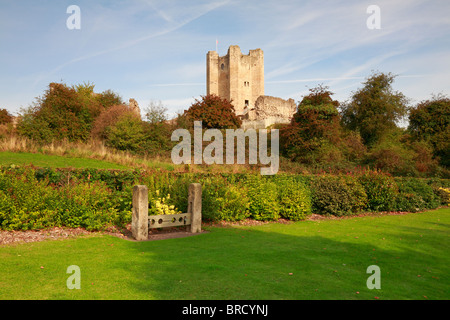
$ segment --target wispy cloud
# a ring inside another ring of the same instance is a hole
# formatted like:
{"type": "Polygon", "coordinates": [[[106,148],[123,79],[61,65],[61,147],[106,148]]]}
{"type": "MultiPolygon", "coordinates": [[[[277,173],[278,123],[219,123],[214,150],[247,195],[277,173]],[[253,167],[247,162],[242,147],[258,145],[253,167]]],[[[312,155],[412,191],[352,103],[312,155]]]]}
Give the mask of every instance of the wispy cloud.
{"type": "Polygon", "coordinates": [[[177,7],[177,13],[182,16],[178,19],[172,19],[165,11],[158,9],[150,2],[148,2],[154,10],[168,22],[169,22],[169,26],[166,27],[159,31],[153,32],[144,36],[125,41],[113,47],[107,49],[94,52],[77,57],[57,66],[50,71],[43,74],[34,81],[33,86],[64,68],[75,63],[90,59],[134,46],[142,42],[158,37],[164,36],[181,28],[195,20],[224,5],[228,3],[228,1],[220,1],[216,2],[208,3],[196,6],[194,11],[191,5],[188,16],[186,14],[186,10],[177,7]]]}
{"type": "Polygon", "coordinates": [[[259,48],[264,50],[266,94],[286,98],[295,98],[308,93],[307,88],[323,83],[337,96],[343,97],[360,86],[362,81],[374,70],[396,74],[395,88],[416,99],[421,99],[433,92],[449,93],[450,56],[450,21],[448,17],[450,2],[429,0],[378,0],[374,3],[355,0],[249,1],[229,0],[208,1],[156,0],[105,1],[76,0],[82,11],[82,28],[79,32],[66,30],[65,24],[66,14],[64,4],[54,5],[47,1],[38,4],[32,0],[4,2],[0,15],[0,43],[7,49],[0,52],[2,71],[0,78],[3,90],[0,102],[8,108],[25,105],[41,93],[42,87],[51,80],[60,79],[74,83],[92,80],[101,90],[110,88],[125,96],[133,97],[138,101],[151,98],[168,102],[172,108],[187,107],[193,96],[205,93],[205,56],[208,50],[214,50],[216,37],[223,55],[230,44],[240,45],[243,51],[259,48]],[[371,3],[381,8],[381,30],[369,30],[365,24],[368,17],[366,10],[371,3]]]}

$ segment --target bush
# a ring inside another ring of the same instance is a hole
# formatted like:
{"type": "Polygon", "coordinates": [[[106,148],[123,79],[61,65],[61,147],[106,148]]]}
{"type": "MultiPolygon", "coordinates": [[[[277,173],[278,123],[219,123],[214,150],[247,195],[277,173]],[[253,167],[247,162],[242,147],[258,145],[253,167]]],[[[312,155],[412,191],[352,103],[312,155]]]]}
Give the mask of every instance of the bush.
{"type": "Polygon", "coordinates": [[[448,179],[440,179],[434,178],[432,179],[425,179],[427,183],[432,189],[434,193],[438,198],[440,200],[440,204],[445,206],[450,204],[450,180],[448,179]]]}
{"type": "Polygon", "coordinates": [[[13,120],[13,116],[7,111],[9,110],[4,109],[0,109],[0,125],[5,124],[10,124],[13,120]]]}
{"type": "Polygon", "coordinates": [[[309,187],[305,183],[288,176],[277,176],[274,181],[277,185],[277,189],[279,209],[279,215],[283,218],[294,221],[303,220],[311,215],[311,196],[309,187]]]}
{"type": "Polygon", "coordinates": [[[393,177],[391,176],[376,170],[370,170],[365,172],[359,177],[359,181],[363,186],[368,198],[367,207],[368,210],[377,212],[380,211],[391,211],[396,209],[395,201],[398,193],[398,188],[393,177]]]}
{"type": "Polygon", "coordinates": [[[22,230],[39,229],[56,225],[56,217],[57,213],[54,204],[57,198],[56,192],[46,185],[46,181],[37,181],[31,171],[16,174],[0,172],[0,225],[3,230],[22,230]]]}
{"type": "Polygon", "coordinates": [[[142,151],[143,145],[145,141],[144,126],[143,128],[142,122],[137,116],[132,114],[127,113],[122,115],[118,121],[114,125],[107,128],[106,133],[106,145],[115,148],[119,150],[123,150],[130,151],[137,153],[142,151]]]}
{"type": "Polygon", "coordinates": [[[170,202],[170,195],[169,193],[166,197],[162,196],[163,197],[159,196],[159,191],[157,190],[156,194],[156,198],[149,198],[149,209],[148,214],[151,215],[163,215],[176,214],[183,213],[174,207],[176,206],[174,205],[169,204],[170,202]]]}
{"type": "Polygon", "coordinates": [[[145,139],[142,144],[142,149],[141,153],[148,155],[161,155],[168,154],[172,149],[175,144],[171,140],[172,126],[164,122],[154,123],[142,122],[145,139]]]}
{"type": "Polygon", "coordinates": [[[443,205],[450,205],[450,188],[445,188],[439,187],[437,192],[440,198],[440,203],[443,205]]]}
{"type": "Polygon", "coordinates": [[[243,220],[249,217],[249,199],[247,196],[245,188],[243,185],[227,183],[224,178],[212,177],[214,178],[207,178],[201,181],[202,187],[202,215],[205,220],[210,221],[238,221],[243,220]]]}
{"type": "Polygon", "coordinates": [[[264,221],[273,220],[279,220],[279,214],[278,191],[276,184],[270,181],[264,176],[249,175],[246,183],[248,190],[248,195],[250,200],[249,209],[251,218],[264,221]]]}
{"type": "Polygon", "coordinates": [[[83,183],[72,185],[67,185],[59,190],[60,201],[56,201],[57,205],[58,217],[59,223],[64,226],[75,228],[80,227],[90,230],[103,230],[110,226],[121,225],[131,221],[131,211],[120,211],[116,208],[114,198],[111,192],[104,183],[96,182],[91,184],[83,183]]]}
{"type": "Polygon", "coordinates": [[[107,139],[107,131],[109,127],[114,126],[117,121],[125,114],[129,114],[137,116],[134,112],[129,106],[122,104],[118,105],[115,105],[101,112],[99,116],[95,120],[92,127],[91,134],[92,138],[103,139],[107,139]]]}
{"type": "Polygon", "coordinates": [[[351,176],[320,176],[312,178],[311,187],[313,194],[313,211],[319,214],[329,214],[339,216],[349,215],[357,213],[363,210],[366,206],[368,198],[364,189],[357,179],[351,176]]]}
{"type": "Polygon", "coordinates": [[[9,230],[20,230],[39,229],[57,226],[74,227],[81,227],[90,230],[101,230],[113,225],[120,226],[131,221],[131,207],[125,208],[120,208],[120,203],[111,189],[101,182],[86,182],[72,181],[62,186],[51,186],[48,179],[37,180],[35,170],[31,168],[21,168],[17,170],[3,170],[0,174],[0,224],[2,229],[9,230]]]}
{"type": "Polygon", "coordinates": [[[435,194],[432,187],[422,180],[413,178],[396,178],[396,181],[399,191],[396,201],[397,206],[397,210],[414,212],[415,211],[420,211],[426,209],[432,209],[437,208],[440,204],[441,200],[438,195],[435,194]]]}
{"type": "Polygon", "coordinates": [[[358,176],[345,175],[335,176],[328,175],[318,176],[284,175],[267,176],[238,174],[202,174],[198,173],[182,174],[171,172],[125,171],[93,169],[57,169],[13,166],[0,167],[0,228],[7,230],[22,230],[39,229],[57,226],[80,227],[90,230],[99,230],[106,229],[110,226],[122,226],[131,221],[132,199],[132,187],[137,184],[147,185],[149,190],[149,212],[157,214],[165,213],[187,212],[189,184],[195,182],[202,184],[202,213],[204,221],[238,221],[248,218],[267,221],[283,218],[295,221],[307,218],[312,212],[340,216],[353,214],[363,210],[374,211],[415,211],[435,208],[440,205],[448,205],[450,197],[450,180],[440,179],[394,178],[376,171],[363,172],[358,176]]]}

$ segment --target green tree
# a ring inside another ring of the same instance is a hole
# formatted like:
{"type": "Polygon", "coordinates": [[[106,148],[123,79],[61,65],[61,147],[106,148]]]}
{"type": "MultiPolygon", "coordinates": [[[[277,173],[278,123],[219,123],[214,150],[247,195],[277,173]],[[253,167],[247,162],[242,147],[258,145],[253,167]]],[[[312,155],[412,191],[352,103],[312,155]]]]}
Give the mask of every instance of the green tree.
{"type": "Polygon", "coordinates": [[[409,175],[414,176],[418,173],[415,164],[415,160],[417,156],[416,152],[406,143],[403,130],[399,127],[396,131],[392,130],[389,135],[384,135],[370,150],[367,155],[367,163],[373,168],[382,170],[396,176],[404,176],[409,175]]]}
{"type": "Polygon", "coordinates": [[[156,102],[152,101],[151,101],[146,109],[144,110],[146,119],[149,123],[154,124],[166,121],[168,120],[167,111],[168,111],[167,107],[164,106],[161,101],[156,102]]]}
{"type": "Polygon", "coordinates": [[[143,126],[142,122],[138,116],[134,114],[130,113],[124,113],[120,118],[115,124],[107,128],[106,133],[106,145],[115,148],[119,150],[124,150],[131,151],[137,153],[142,152],[143,144],[145,140],[145,135],[143,126]]]}
{"type": "Polygon", "coordinates": [[[447,167],[450,167],[450,98],[443,95],[432,96],[432,99],[420,102],[417,106],[410,111],[409,118],[409,123],[408,130],[414,139],[418,140],[422,140],[430,143],[433,149],[433,155],[438,158],[441,164],[447,167]]]}
{"type": "Polygon", "coordinates": [[[298,106],[297,112],[294,114],[290,124],[280,128],[280,143],[283,153],[292,160],[298,161],[310,164],[323,161],[341,161],[342,155],[338,147],[341,139],[340,120],[339,113],[337,109],[340,103],[332,98],[333,93],[329,91],[327,87],[319,86],[310,90],[310,94],[304,97],[298,106]]]}
{"type": "Polygon", "coordinates": [[[103,109],[107,109],[111,107],[112,106],[124,104],[124,102],[121,97],[120,95],[109,89],[108,89],[99,94],[94,94],[95,99],[102,105],[103,109]]]}
{"type": "Polygon", "coordinates": [[[408,109],[408,99],[401,93],[393,90],[392,86],[395,76],[390,73],[374,73],[363,83],[364,87],[356,91],[352,96],[350,101],[341,105],[342,123],[347,128],[359,132],[365,144],[370,147],[374,145],[384,136],[397,128],[397,123],[403,119],[407,115],[408,109]]]}

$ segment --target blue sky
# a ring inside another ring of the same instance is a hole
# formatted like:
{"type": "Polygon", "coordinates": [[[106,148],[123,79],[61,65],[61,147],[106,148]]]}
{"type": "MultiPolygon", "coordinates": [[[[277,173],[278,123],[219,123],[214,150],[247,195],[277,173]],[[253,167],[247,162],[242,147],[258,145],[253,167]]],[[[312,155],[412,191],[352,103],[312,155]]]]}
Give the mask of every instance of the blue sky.
{"type": "Polygon", "coordinates": [[[335,98],[342,102],[349,99],[351,95],[373,71],[388,72],[398,75],[393,85],[394,89],[403,93],[415,104],[438,93],[450,94],[450,0],[432,0],[310,1],[242,1],[232,0],[204,1],[154,1],[150,0],[98,1],[57,0],[50,1],[0,0],[0,108],[5,108],[14,114],[27,107],[48,88],[50,82],[63,82],[69,85],[89,82],[95,84],[95,92],[112,89],[125,100],[136,99],[143,110],[152,101],[161,101],[169,110],[169,114],[188,108],[195,98],[206,93],[206,55],[209,50],[215,50],[217,38],[219,55],[225,55],[230,45],[239,45],[245,55],[251,49],[261,48],[264,52],[265,66],[265,94],[298,101],[319,83],[328,86],[335,98]],[[71,14],[66,12],[70,4],[80,7],[80,30],[69,30],[65,24],[71,14]],[[380,8],[380,29],[368,29],[366,21],[372,14],[366,11],[371,4],[380,8]]]}

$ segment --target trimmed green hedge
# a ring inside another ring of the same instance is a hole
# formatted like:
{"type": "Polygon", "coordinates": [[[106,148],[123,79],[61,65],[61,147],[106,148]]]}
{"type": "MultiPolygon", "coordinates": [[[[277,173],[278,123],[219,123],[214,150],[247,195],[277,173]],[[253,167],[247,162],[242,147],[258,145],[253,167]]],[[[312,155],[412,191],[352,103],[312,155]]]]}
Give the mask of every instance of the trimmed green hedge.
{"type": "Polygon", "coordinates": [[[32,169],[14,171],[0,171],[0,228],[6,230],[20,230],[39,229],[57,226],[80,227],[90,230],[106,229],[111,226],[122,225],[130,220],[131,212],[129,208],[122,210],[119,203],[114,195],[105,183],[99,181],[91,182],[69,182],[58,187],[51,186],[47,178],[39,180],[36,176],[36,171],[32,169]]]}
{"type": "Polygon", "coordinates": [[[355,176],[316,176],[311,181],[311,188],[313,191],[313,211],[318,214],[342,216],[355,214],[360,212],[365,209],[368,204],[368,197],[365,189],[355,176]]]}
{"type": "Polygon", "coordinates": [[[364,211],[408,211],[413,212],[436,208],[441,205],[448,205],[450,194],[450,180],[409,178],[395,178],[377,171],[367,171],[352,175],[319,175],[309,176],[280,174],[272,176],[212,173],[208,174],[162,172],[105,170],[93,169],[57,169],[11,166],[0,168],[0,228],[6,230],[17,230],[40,229],[56,226],[81,227],[90,230],[101,230],[113,226],[123,226],[131,221],[132,197],[132,187],[137,184],[148,185],[150,210],[155,211],[151,206],[161,198],[167,198],[167,205],[174,206],[177,211],[187,212],[188,185],[193,182],[202,183],[202,212],[204,221],[240,221],[248,218],[265,221],[273,221],[282,218],[294,221],[307,219],[312,213],[327,215],[343,216],[357,214],[364,211]]]}

